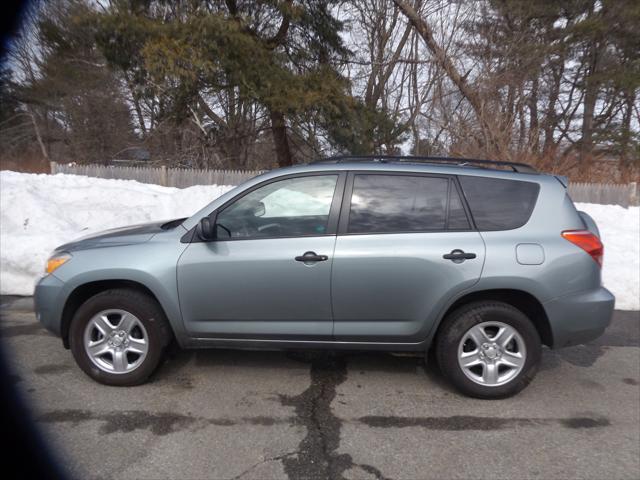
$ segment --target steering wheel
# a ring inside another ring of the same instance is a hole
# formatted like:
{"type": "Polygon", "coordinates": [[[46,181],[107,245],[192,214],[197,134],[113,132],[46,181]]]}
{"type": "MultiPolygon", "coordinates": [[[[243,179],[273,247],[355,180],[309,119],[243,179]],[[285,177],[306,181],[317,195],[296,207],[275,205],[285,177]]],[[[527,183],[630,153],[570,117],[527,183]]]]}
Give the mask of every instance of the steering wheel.
{"type": "Polygon", "coordinates": [[[241,216],[240,219],[240,226],[238,230],[238,237],[250,237],[257,233],[258,229],[252,225],[252,224],[249,220],[250,216],[241,216]]]}
{"type": "Polygon", "coordinates": [[[252,215],[238,215],[236,218],[232,218],[231,229],[216,221],[216,225],[223,229],[229,236],[229,238],[235,238],[250,237],[254,236],[260,232],[262,228],[268,227],[269,226],[261,227],[256,227],[251,221],[252,215]]]}
{"type": "Polygon", "coordinates": [[[280,230],[280,224],[278,223],[272,223],[263,225],[257,227],[257,231],[260,232],[264,231],[264,230],[272,228],[277,228],[279,232],[280,230]]]}

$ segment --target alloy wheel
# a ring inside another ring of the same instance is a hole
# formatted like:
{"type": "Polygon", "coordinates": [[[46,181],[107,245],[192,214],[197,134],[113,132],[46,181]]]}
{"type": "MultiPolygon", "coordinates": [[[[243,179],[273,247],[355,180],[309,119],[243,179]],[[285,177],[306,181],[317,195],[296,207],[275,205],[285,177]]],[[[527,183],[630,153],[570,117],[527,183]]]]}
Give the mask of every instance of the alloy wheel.
{"type": "Polygon", "coordinates": [[[472,327],[463,335],[458,348],[458,363],[465,376],[477,384],[490,387],[503,385],[514,379],[524,368],[526,360],[526,348],[523,338],[515,328],[505,323],[495,322],[483,322],[472,327]]]}
{"type": "Polygon", "coordinates": [[[121,374],[130,373],[142,364],[148,352],[149,346],[149,340],[147,332],[141,321],[132,313],[119,309],[110,309],[99,312],[90,319],[84,331],[84,347],[88,357],[99,369],[112,374],[121,374]]]}

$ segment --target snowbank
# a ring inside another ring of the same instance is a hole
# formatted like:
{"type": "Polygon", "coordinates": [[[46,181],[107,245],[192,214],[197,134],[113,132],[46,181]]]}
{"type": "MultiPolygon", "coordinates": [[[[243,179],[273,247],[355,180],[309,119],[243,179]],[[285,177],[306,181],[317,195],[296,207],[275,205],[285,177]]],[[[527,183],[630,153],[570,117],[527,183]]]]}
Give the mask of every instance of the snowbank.
{"type": "MultiPolygon", "coordinates": [[[[2,171],[0,177],[0,294],[32,295],[34,282],[41,273],[48,255],[56,246],[93,232],[125,225],[188,216],[231,188],[227,186],[198,186],[185,189],[169,188],[123,180],[109,180],[70,175],[36,175],[2,171]]],[[[640,310],[640,207],[625,209],[618,206],[587,204],[577,204],[578,208],[589,213],[599,225],[605,246],[604,283],[617,297],[616,308],[640,310]]]]}
{"type": "Polygon", "coordinates": [[[603,283],[616,297],[616,309],[625,310],[640,310],[640,207],[630,207],[626,209],[620,206],[580,203],[576,203],[577,208],[588,213],[597,223],[604,244],[603,283]]]}
{"type": "Polygon", "coordinates": [[[48,256],[55,247],[85,235],[107,229],[134,224],[189,216],[231,188],[230,186],[197,186],[184,189],[170,188],[140,183],[135,181],[102,179],[71,175],[39,175],[0,171],[0,294],[32,295],[35,281],[41,274],[48,256]]]}

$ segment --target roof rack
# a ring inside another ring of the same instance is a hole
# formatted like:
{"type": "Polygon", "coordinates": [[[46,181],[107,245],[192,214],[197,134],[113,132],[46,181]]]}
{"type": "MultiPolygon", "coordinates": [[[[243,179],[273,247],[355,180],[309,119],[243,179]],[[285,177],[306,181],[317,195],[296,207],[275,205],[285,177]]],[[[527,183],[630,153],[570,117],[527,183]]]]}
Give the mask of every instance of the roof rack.
{"type": "Polygon", "coordinates": [[[448,157],[432,156],[408,156],[402,155],[398,156],[392,155],[348,155],[344,156],[336,156],[312,162],[312,164],[325,163],[373,162],[384,163],[415,163],[438,164],[451,164],[459,166],[495,166],[510,167],[514,172],[523,173],[539,173],[536,169],[530,165],[522,163],[490,160],[448,157]]]}

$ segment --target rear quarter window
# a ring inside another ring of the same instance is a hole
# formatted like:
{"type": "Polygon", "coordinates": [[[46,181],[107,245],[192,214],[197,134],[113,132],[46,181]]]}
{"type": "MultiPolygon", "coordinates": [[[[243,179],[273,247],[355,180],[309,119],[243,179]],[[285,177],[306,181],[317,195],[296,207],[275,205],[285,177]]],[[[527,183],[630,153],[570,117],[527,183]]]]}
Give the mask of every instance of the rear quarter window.
{"type": "Polygon", "coordinates": [[[460,183],[478,230],[491,231],[516,229],[526,224],[530,217],[536,202],[539,191],[539,184],[532,182],[483,177],[458,176],[460,183]]]}

